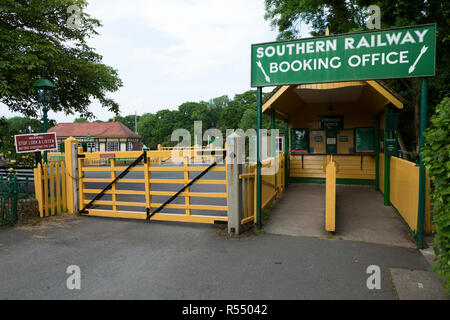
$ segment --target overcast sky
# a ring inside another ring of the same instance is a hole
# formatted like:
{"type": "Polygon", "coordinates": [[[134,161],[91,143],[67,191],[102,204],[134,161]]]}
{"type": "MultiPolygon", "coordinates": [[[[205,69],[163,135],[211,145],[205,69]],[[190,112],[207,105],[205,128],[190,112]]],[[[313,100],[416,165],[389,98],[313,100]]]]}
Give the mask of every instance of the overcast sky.
{"type": "MultiPolygon", "coordinates": [[[[88,41],[103,57],[103,62],[117,69],[124,85],[118,92],[109,95],[120,103],[121,115],[138,113],[155,112],[163,108],[176,109],[182,102],[206,100],[226,94],[231,98],[236,94],[250,89],[250,47],[252,43],[274,41],[277,33],[272,31],[268,21],[264,21],[264,0],[129,0],[91,0],[87,12],[102,21],[103,26],[98,30],[100,35],[88,41]]],[[[91,109],[99,120],[107,120],[114,115],[102,109],[95,100],[91,105],[91,109]]],[[[71,122],[77,116],[49,113],[50,118],[55,119],[59,122],[71,122]]],[[[9,117],[14,115],[2,105],[0,114],[9,117]]],[[[305,38],[309,34],[307,26],[302,26],[302,34],[305,38]]]]}

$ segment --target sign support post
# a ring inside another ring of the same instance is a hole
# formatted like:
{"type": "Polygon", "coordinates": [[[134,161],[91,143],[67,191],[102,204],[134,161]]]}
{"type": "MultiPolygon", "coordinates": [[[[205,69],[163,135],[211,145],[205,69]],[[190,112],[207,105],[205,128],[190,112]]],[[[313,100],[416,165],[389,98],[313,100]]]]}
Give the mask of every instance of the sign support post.
{"type": "MultiPolygon", "coordinates": [[[[48,114],[48,109],[49,108],[45,107],[43,109],[43,129],[44,133],[46,133],[48,129],[48,119],[47,112],[48,114]]],[[[44,163],[47,163],[47,151],[44,151],[44,155],[43,159],[44,163]]]]}
{"type": "Polygon", "coordinates": [[[423,151],[425,142],[424,137],[424,133],[426,129],[427,107],[427,79],[422,77],[421,96],[420,123],[420,137],[419,174],[419,192],[418,215],[417,228],[418,248],[421,249],[423,248],[423,234],[424,224],[426,192],[425,188],[426,180],[426,174],[425,167],[423,159],[423,151]]]}
{"type": "Polygon", "coordinates": [[[256,177],[256,182],[257,194],[256,198],[257,220],[257,228],[260,230],[262,226],[261,213],[261,208],[262,202],[261,195],[262,197],[261,190],[261,133],[260,128],[261,130],[262,114],[262,87],[257,87],[257,126],[256,130],[257,138],[257,145],[256,152],[257,150],[256,163],[257,168],[256,177]]]}
{"type": "Polygon", "coordinates": [[[389,207],[390,203],[390,153],[387,146],[387,141],[389,137],[389,133],[387,121],[389,112],[389,110],[388,106],[385,106],[385,126],[384,135],[385,139],[384,140],[384,205],[389,207]]]}
{"type": "Polygon", "coordinates": [[[379,161],[380,143],[380,139],[379,135],[380,131],[380,122],[378,114],[376,117],[375,140],[376,138],[375,145],[375,191],[379,191],[379,161]]]}

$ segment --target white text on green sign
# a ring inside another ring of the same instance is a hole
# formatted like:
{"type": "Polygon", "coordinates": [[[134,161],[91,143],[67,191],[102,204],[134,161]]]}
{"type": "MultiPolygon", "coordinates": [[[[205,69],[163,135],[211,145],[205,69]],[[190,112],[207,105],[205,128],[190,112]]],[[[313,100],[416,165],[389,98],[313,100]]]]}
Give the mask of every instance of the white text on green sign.
{"type": "Polygon", "coordinates": [[[429,76],[433,76],[435,72],[435,58],[436,24],[376,31],[306,39],[286,42],[268,43],[252,45],[251,87],[257,87],[290,84],[313,83],[341,81],[381,79],[429,76]]]}

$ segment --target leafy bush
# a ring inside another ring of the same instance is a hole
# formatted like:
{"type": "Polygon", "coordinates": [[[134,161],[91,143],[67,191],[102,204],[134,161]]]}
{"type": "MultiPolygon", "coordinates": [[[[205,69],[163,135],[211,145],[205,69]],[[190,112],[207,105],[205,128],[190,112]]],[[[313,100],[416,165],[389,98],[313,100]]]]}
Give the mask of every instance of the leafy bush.
{"type": "Polygon", "coordinates": [[[438,258],[436,268],[440,277],[447,279],[445,287],[450,293],[450,136],[449,132],[450,122],[450,98],[446,96],[436,108],[436,112],[431,119],[431,125],[425,134],[426,141],[423,159],[432,179],[432,184],[430,192],[434,217],[433,221],[436,227],[435,244],[435,251],[438,258]]]}

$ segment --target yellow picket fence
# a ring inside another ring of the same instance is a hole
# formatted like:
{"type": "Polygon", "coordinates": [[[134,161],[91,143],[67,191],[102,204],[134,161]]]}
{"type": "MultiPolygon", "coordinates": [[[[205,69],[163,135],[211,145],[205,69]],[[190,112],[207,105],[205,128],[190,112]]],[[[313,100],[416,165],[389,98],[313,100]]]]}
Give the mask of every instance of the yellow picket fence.
{"type": "MultiPolygon", "coordinates": [[[[280,195],[285,189],[285,179],[284,172],[285,160],[284,153],[281,153],[274,157],[269,158],[261,162],[262,173],[261,180],[261,210],[265,209],[275,197],[280,195]]],[[[241,224],[252,222],[256,223],[257,219],[256,214],[256,194],[257,190],[256,185],[256,163],[244,165],[243,172],[239,177],[243,184],[243,217],[241,221],[241,224]]]]}
{"type": "Polygon", "coordinates": [[[335,232],[336,210],[336,163],[331,159],[326,166],[326,201],[325,205],[326,209],[325,216],[325,230],[331,232],[335,232]]]}
{"type": "Polygon", "coordinates": [[[45,217],[50,216],[67,211],[66,179],[66,170],[64,162],[54,162],[56,163],[44,164],[42,167],[40,163],[34,170],[34,177],[35,193],[39,206],[40,217],[45,217]]]}

